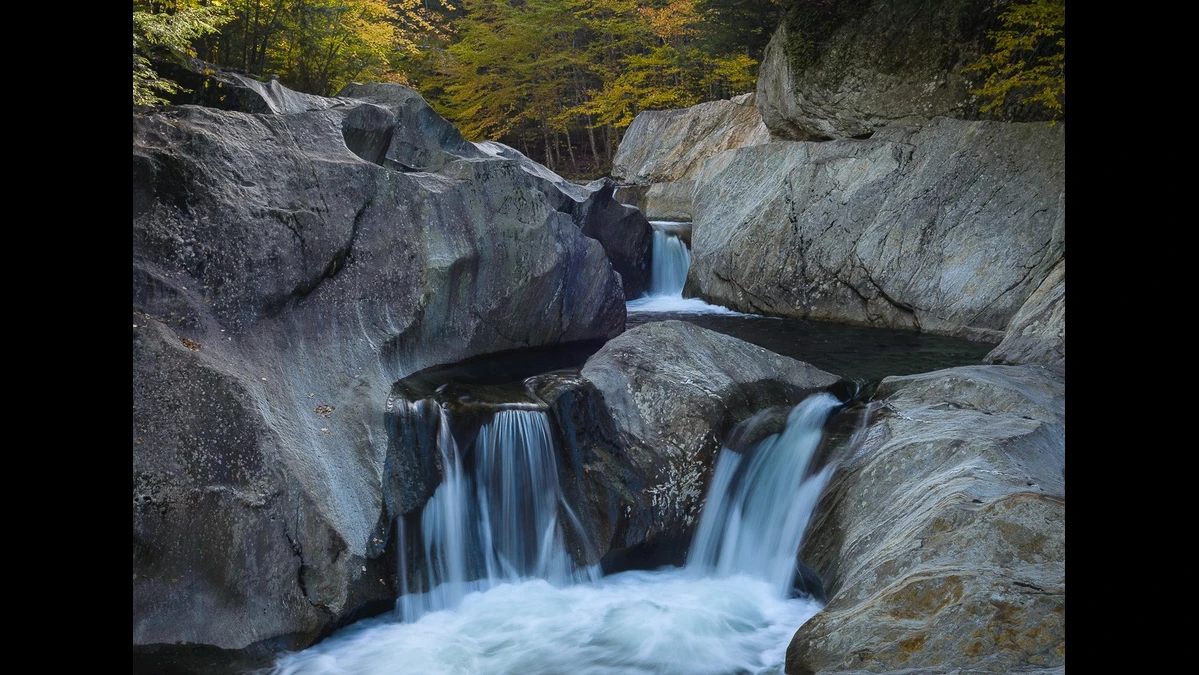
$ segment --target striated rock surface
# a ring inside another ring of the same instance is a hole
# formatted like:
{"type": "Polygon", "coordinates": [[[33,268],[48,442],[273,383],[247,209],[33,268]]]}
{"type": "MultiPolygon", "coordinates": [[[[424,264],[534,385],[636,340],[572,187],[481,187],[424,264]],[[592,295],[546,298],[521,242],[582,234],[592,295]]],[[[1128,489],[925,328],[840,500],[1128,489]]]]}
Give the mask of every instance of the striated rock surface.
{"type": "Polygon", "coordinates": [[[765,143],[771,139],[754,104],[754,94],[747,94],[727,100],[706,102],[682,109],[643,112],[638,114],[621,139],[611,174],[618,182],[636,186],[649,186],[644,190],[629,190],[619,198],[637,206],[651,219],[672,220],[690,220],[694,179],[706,159],[725,150],[765,143]]]}
{"type": "Polygon", "coordinates": [[[1065,285],[1064,274],[1065,262],[1063,258],[1029,298],[1009,323],[1004,339],[986,358],[986,362],[1006,364],[1037,363],[1046,365],[1065,366],[1065,285]]]}
{"type": "Polygon", "coordinates": [[[647,111],[638,114],[623,136],[613,162],[612,176],[618,181],[638,185],[669,182],[691,178],[697,173],[705,159],[725,150],[768,142],[769,136],[755,107],[753,94],[747,94],[727,100],[711,101],[682,109],[647,111]]]}
{"type": "Polygon", "coordinates": [[[610,461],[597,452],[587,474],[596,486],[588,490],[629,500],[622,505],[591,505],[617,515],[610,542],[601,542],[600,550],[620,552],[643,543],[688,536],[697,518],[716,453],[728,432],[737,424],[765,407],[797,404],[810,393],[834,386],[840,378],[798,361],[769,352],[761,347],[678,320],[643,324],[606,343],[584,366],[580,376],[594,387],[615,424],[617,437],[608,445],[619,448],[622,462],[610,461]]]}
{"type": "Polygon", "coordinates": [[[887,127],[868,140],[774,143],[725,152],[706,161],[695,190],[691,264],[685,294],[747,312],[920,330],[998,342],[1012,317],[1065,255],[1065,125],[970,122],[940,118],[925,127],[887,127]]]}
{"type": "Polygon", "coordinates": [[[1061,371],[1037,366],[974,366],[883,380],[875,396],[883,403],[865,433],[864,441],[842,460],[813,517],[803,551],[805,561],[823,577],[831,602],[796,633],[787,652],[787,674],[891,672],[1061,672],[1065,663],[1065,382],[1061,371]]]}
{"type": "Polygon", "coordinates": [[[395,569],[388,544],[392,517],[420,506],[436,485],[422,472],[393,476],[386,466],[423,466],[425,459],[390,457],[383,406],[393,381],[420,368],[502,349],[615,336],[624,326],[624,289],[600,242],[583,234],[587,226],[603,234],[627,208],[611,202],[611,186],[572,186],[508,148],[461,143],[451,125],[435,117],[409,89],[386,84],[369,90],[372,100],[274,96],[297,105],[260,114],[187,106],[133,115],[133,569],[134,671],[226,672],[259,664],[281,649],[298,649],[356,617],[392,606],[395,569]]]}
{"type": "MultiPolygon", "coordinates": [[[[962,71],[992,46],[985,33],[996,28],[997,5],[989,0],[933,0],[929,2],[878,0],[834,0],[827,2],[792,3],[762,56],[755,98],[764,123],[775,137],[796,140],[822,140],[866,136],[888,125],[921,125],[939,116],[979,120],[981,100],[970,92],[981,84],[982,74],[962,71]]],[[[1009,105],[1002,116],[1005,121],[1048,121],[1046,113],[1027,106],[1009,105]]]]}

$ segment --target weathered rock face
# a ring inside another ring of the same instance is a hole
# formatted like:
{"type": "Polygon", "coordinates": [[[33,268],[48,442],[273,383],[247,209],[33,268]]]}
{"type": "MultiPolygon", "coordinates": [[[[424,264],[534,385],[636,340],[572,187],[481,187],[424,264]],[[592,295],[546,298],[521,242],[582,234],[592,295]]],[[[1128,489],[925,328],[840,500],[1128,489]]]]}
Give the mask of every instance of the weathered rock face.
{"type": "Polygon", "coordinates": [[[730,99],[703,103],[684,109],[643,112],[637,115],[621,140],[613,165],[612,176],[619,182],[639,186],[651,186],[645,191],[629,191],[621,198],[640,208],[648,218],[666,220],[690,220],[692,213],[690,207],[695,177],[705,159],[726,150],[765,143],[771,139],[755,107],[752,93],[730,99]]]}
{"type": "Polygon", "coordinates": [[[1065,262],[1063,258],[1033,293],[1009,323],[1004,339],[984,360],[991,363],[1011,364],[1034,363],[1061,366],[1065,365],[1065,288],[1064,272],[1065,262]]]}
{"type": "Polygon", "coordinates": [[[637,115],[622,138],[613,162],[612,176],[618,181],[639,185],[669,182],[691,178],[697,173],[705,159],[725,150],[769,142],[769,135],[757,112],[752,93],[728,100],[710,101],[682,109],[643,112],[637,115]]]}
{"type": "Polygon", "coordinates": [[[842,672],[1027,672],[1062,668],[1065,662],[1065,381],[1061,371],[1037,366],[976,366],[883,380],[875,396],[883,401],[862,442],[839,466],[815,512],[802,553],[809,565],[823,576],[831,602],[796,633],[787,651],[786,672],[793,675],[842,672]]]}
{"type": "Polygon", "coordinates": [[[619,440],[609,444],[618,448],[619,463],[596,452],[586,473],[595,486],[588,491],[632,501],[590,505],[599,521],[615,510],[617,515],[610,542],[600,542],[600,551],[620,552],[658,538],[685,538],[695,524],[716,454],[730,429],[756,412],[770,406],[795,405],[812,392],[834,386],[839,377],[731,337],[678,321],[645,323],[610,341],[587,361],[581,372],[582,378],[594,386],[615,423],[619,440]]]}
{"type": "MultiPolygon", "coordinates": [[[[819,3],[793,3],[765,51],[759,72],[755,99],[764,122],[775,137],[796,140],[822,140],[865,136],[887,125],[921,125],[938,116],[979,120],[981,101],[970,93],[981,81],[980,73],[963,73],[962,68],[977,60],[990,45],[985,32],[995,28],[996,6],[989,0],[934,0],[930,2],[879,0],[837,0],[819,3]]],[[[1034,109],[1014,106],[1005,111],[1005,121],[1033,121],[1050,119],[1034,109]]]]}
{"type": "Polygon", "coordinates": [[[184,107],[133,116],[134,493],[133,643],[136,669],[224,670],[261,662],[276,650],[300,648],[362,611],[391,606],[395,562],[388,559],[389,503],[410,511],[436,487],[423,475],[408,476],[400,494],[384,499],[384,468],[390,461],[382,408],[393,381],[420,368],[501,349],[609,337],[624,329],[624,291],[600,243],[582,234],[575,209],[605,228],[607,213],[624,211],[600,190],[575,186],[562,193],[526,159],[509,157],[497,149],[461,146],[450,132],[424,141],[408,127],[414,116],[425,131],[445,128],[421,113],[415,98],[393,85],[399,105],[326,99],[279,116],[184,107]],[[438,173],[399,171],[423,158],[438,173]]]}
{"type": "Polygon", "coordinates": [[[940,118],[925,127],[889,127],[868,140],[779,142],[722,153],[708,160],[696,183],[691,264],[685,294],[743,311],[859,324],[913,329],[996,341],[1025,301],[1065,255],[1065,125],[969,122],[940,118]]]}
{"type": "Polygon", "coordinates": [[[360,157],[384,166],[404,171],[444,171],[452,174],[462,170],[448,165],[463,160],[507,159],[536,179],[530,183],[541,191],[554,209],[571,216],[572,220],[585,234],[601,243],[613,266],[620,275],[627,300],[639,297],[648,289],[650,273],[650,250],[652,231],[644,216],[638,210],[614,200],[615,184],[611,179],[602,179],[585,186],[571,183],[512,148],[497,142],[472,143],[464,139],[457,128],[439,115],[412,89],[384,83],[352,84],[342,89],[340,96],[373,103],[379,106],[358,106],[344,125],[347,144],[360,157]]]}

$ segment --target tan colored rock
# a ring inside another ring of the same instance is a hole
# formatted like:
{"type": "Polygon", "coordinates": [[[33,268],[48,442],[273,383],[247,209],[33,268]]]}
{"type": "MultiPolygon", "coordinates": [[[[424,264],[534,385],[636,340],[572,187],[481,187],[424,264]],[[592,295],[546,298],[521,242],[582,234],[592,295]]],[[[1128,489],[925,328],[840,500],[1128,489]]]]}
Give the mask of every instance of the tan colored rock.
{"type": "Polygon", "coordinates": [[[796,633],[787,651],[787,674],[917,671],[926,673],[1037,672],[1065,667],[1065,380],[1061,372],[1037,366],[975,366],[883,380],[875,397],[884,402],[866,431],[865,439],[839,467],[816,511],[801,556],[825,581],[831,602],[796,633]]]}

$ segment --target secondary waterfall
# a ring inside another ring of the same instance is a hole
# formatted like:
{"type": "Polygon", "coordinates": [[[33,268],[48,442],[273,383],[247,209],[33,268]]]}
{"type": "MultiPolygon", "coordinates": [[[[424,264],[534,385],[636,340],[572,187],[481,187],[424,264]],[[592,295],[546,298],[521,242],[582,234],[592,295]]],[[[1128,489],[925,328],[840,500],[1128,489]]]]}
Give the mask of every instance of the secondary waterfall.
{"type": "Polygon", "coordinates": [[[414,621],[426,613],[456,607],[468,593],[527,578],[545,579],[556,586],[599,576],[593,567],[576,570],[564,546],[559,510],[575,521],[560,492],[551,425],[545,411],[507,408],[496,412],[492,420],[481,426],[471,446],[473,471],[468,471],[453,435],[448,413],[441,407],[436,440],[445,478],[423,509],[420,519],[420,557],[409,563],[409,534],[403,518],[397,521],[400,548],[398,578],[401,594],[396,607],[403,621],[414,621]]]}
{"type": "Polygon", "coordinates": [[[831,465],[811,474],[811,464],[823,435],[822,430],[827,417],[841,403],[830,394],[822,393],[809,397],[790,412],[783,430],[762,439],[743,454],[724,447],[719,455],[697,531],[688,555],[687,567],[702,574],[749,574],[766,580],[778,594],[789,592],[796,573],[796,558],[804,532],[816,503],[832,472],[831,465]]]}
{"type": "MultiPolygon", "coordinates": [[[[681,297],[690,264],[690,251],[678,234],[655,227],[653,233],[650,296],[670,296],[681,297]]],[[[659,221],[654,222],[658,225],[664,225],[659,221]]]]}
{"type": "Polygon", "coordinates": [[[697,314],[741,314],[726,308],[709,304],[698,298],[683,298],[683,292],[691,262],[691,253],[682,235],[690,232],[691,223],[668,221],[649,221],[653,230],[650,290],[645,296],[628,302],[627,309],[631,312],[667,312],[697,314]]]}
{"type": "Polygon", "coordinates": [[[563,546],[560,514],[574,521],[559,493],[550,421],[543,411],[503,410],[481,426],[469,452],[459,453],[443,407],[437,441],[445,477],[419,519],[422,562],[418,569],[401,562],[401,589],[409,592],[397,601],[402,618],[383,616],[361,622],[304,651],[283,657],[275,666],[277,675],[410,673],[475,673],[621,675],[628,673],[676,673],[680,675],[780,674],[787,646],[794,632],[822,607],[809,597],[790,597],[800,539],[831,469],[811,470],[825,421],[839,402],[829,394],[816,394],[792,409],[781,429],[740,453],[722,449],[686,567],[624,572],[601,578],[573,569],[563,546]]]}

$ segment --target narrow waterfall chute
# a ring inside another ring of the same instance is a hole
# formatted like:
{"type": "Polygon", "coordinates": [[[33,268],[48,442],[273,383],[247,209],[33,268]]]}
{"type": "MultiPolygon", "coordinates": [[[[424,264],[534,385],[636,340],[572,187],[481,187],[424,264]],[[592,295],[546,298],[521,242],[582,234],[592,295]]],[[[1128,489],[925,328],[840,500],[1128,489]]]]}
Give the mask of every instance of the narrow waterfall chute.
{"type": "Polygon", "coordinates": [[[627,309],[631,312],[740,315],[740,313],[723,307],[709,304],[698,298],[683,298],[683,292],[691,262],[691,252],[684,238],[690,235],[691,223],[668,221],[649,221],[653,230],[650,290],[645,296],[628,302],[627,309]]]}
{"type": "MultiPolygon", "coordinates": [[[[420,547],[415,558],[423,564],[409,565],[409,549],[399,550],[398,582],[401,594],[396,608],[403,621],[415,621],[428,612],[456,607],[468,593],[526,579],[543,579],[558,586],[599,576],[592,566],[577,568],[564,546],[563,520],[574,526],[579,521],[567,507],[560,490],[552,426],[544,410],[505,409],[496,412],[491,420],[481,425],[468,453],[460,452],[452,432],[450,416],[442,406],[437,437],[438,450],[443,469],[443,480],[423,509],[420,519],[420,547]],[[559,518],[559,508],[567,508],[567,518],[559,518]]],[[[399,546],[415,546],[402,518],[397,523],[399,546]]]]}
{"type": "Polygon", "coordinates": [[[678,234],[661,229],[653,229],[653,249],[650,291],[650,296],[669,296],[681,298],[690,264],[690,250],[678,234]]]}
{"type": "Polygon", "coordinates": [[[840,402],[832,394],[820,393],[808,397],[789,413],[783,429],[760,440],[743,454],[724,447],[720,453],[696,534],[688,555],[687,567],[699,575],[727,576],[734,574],[745,574],[765,579],[781,596],[788,593],[795,577],[797,557],[803,535],[816,504],[833,471],[831,465],[812,472],[812,463],[823,436],[824,423],[840,402]]]}

